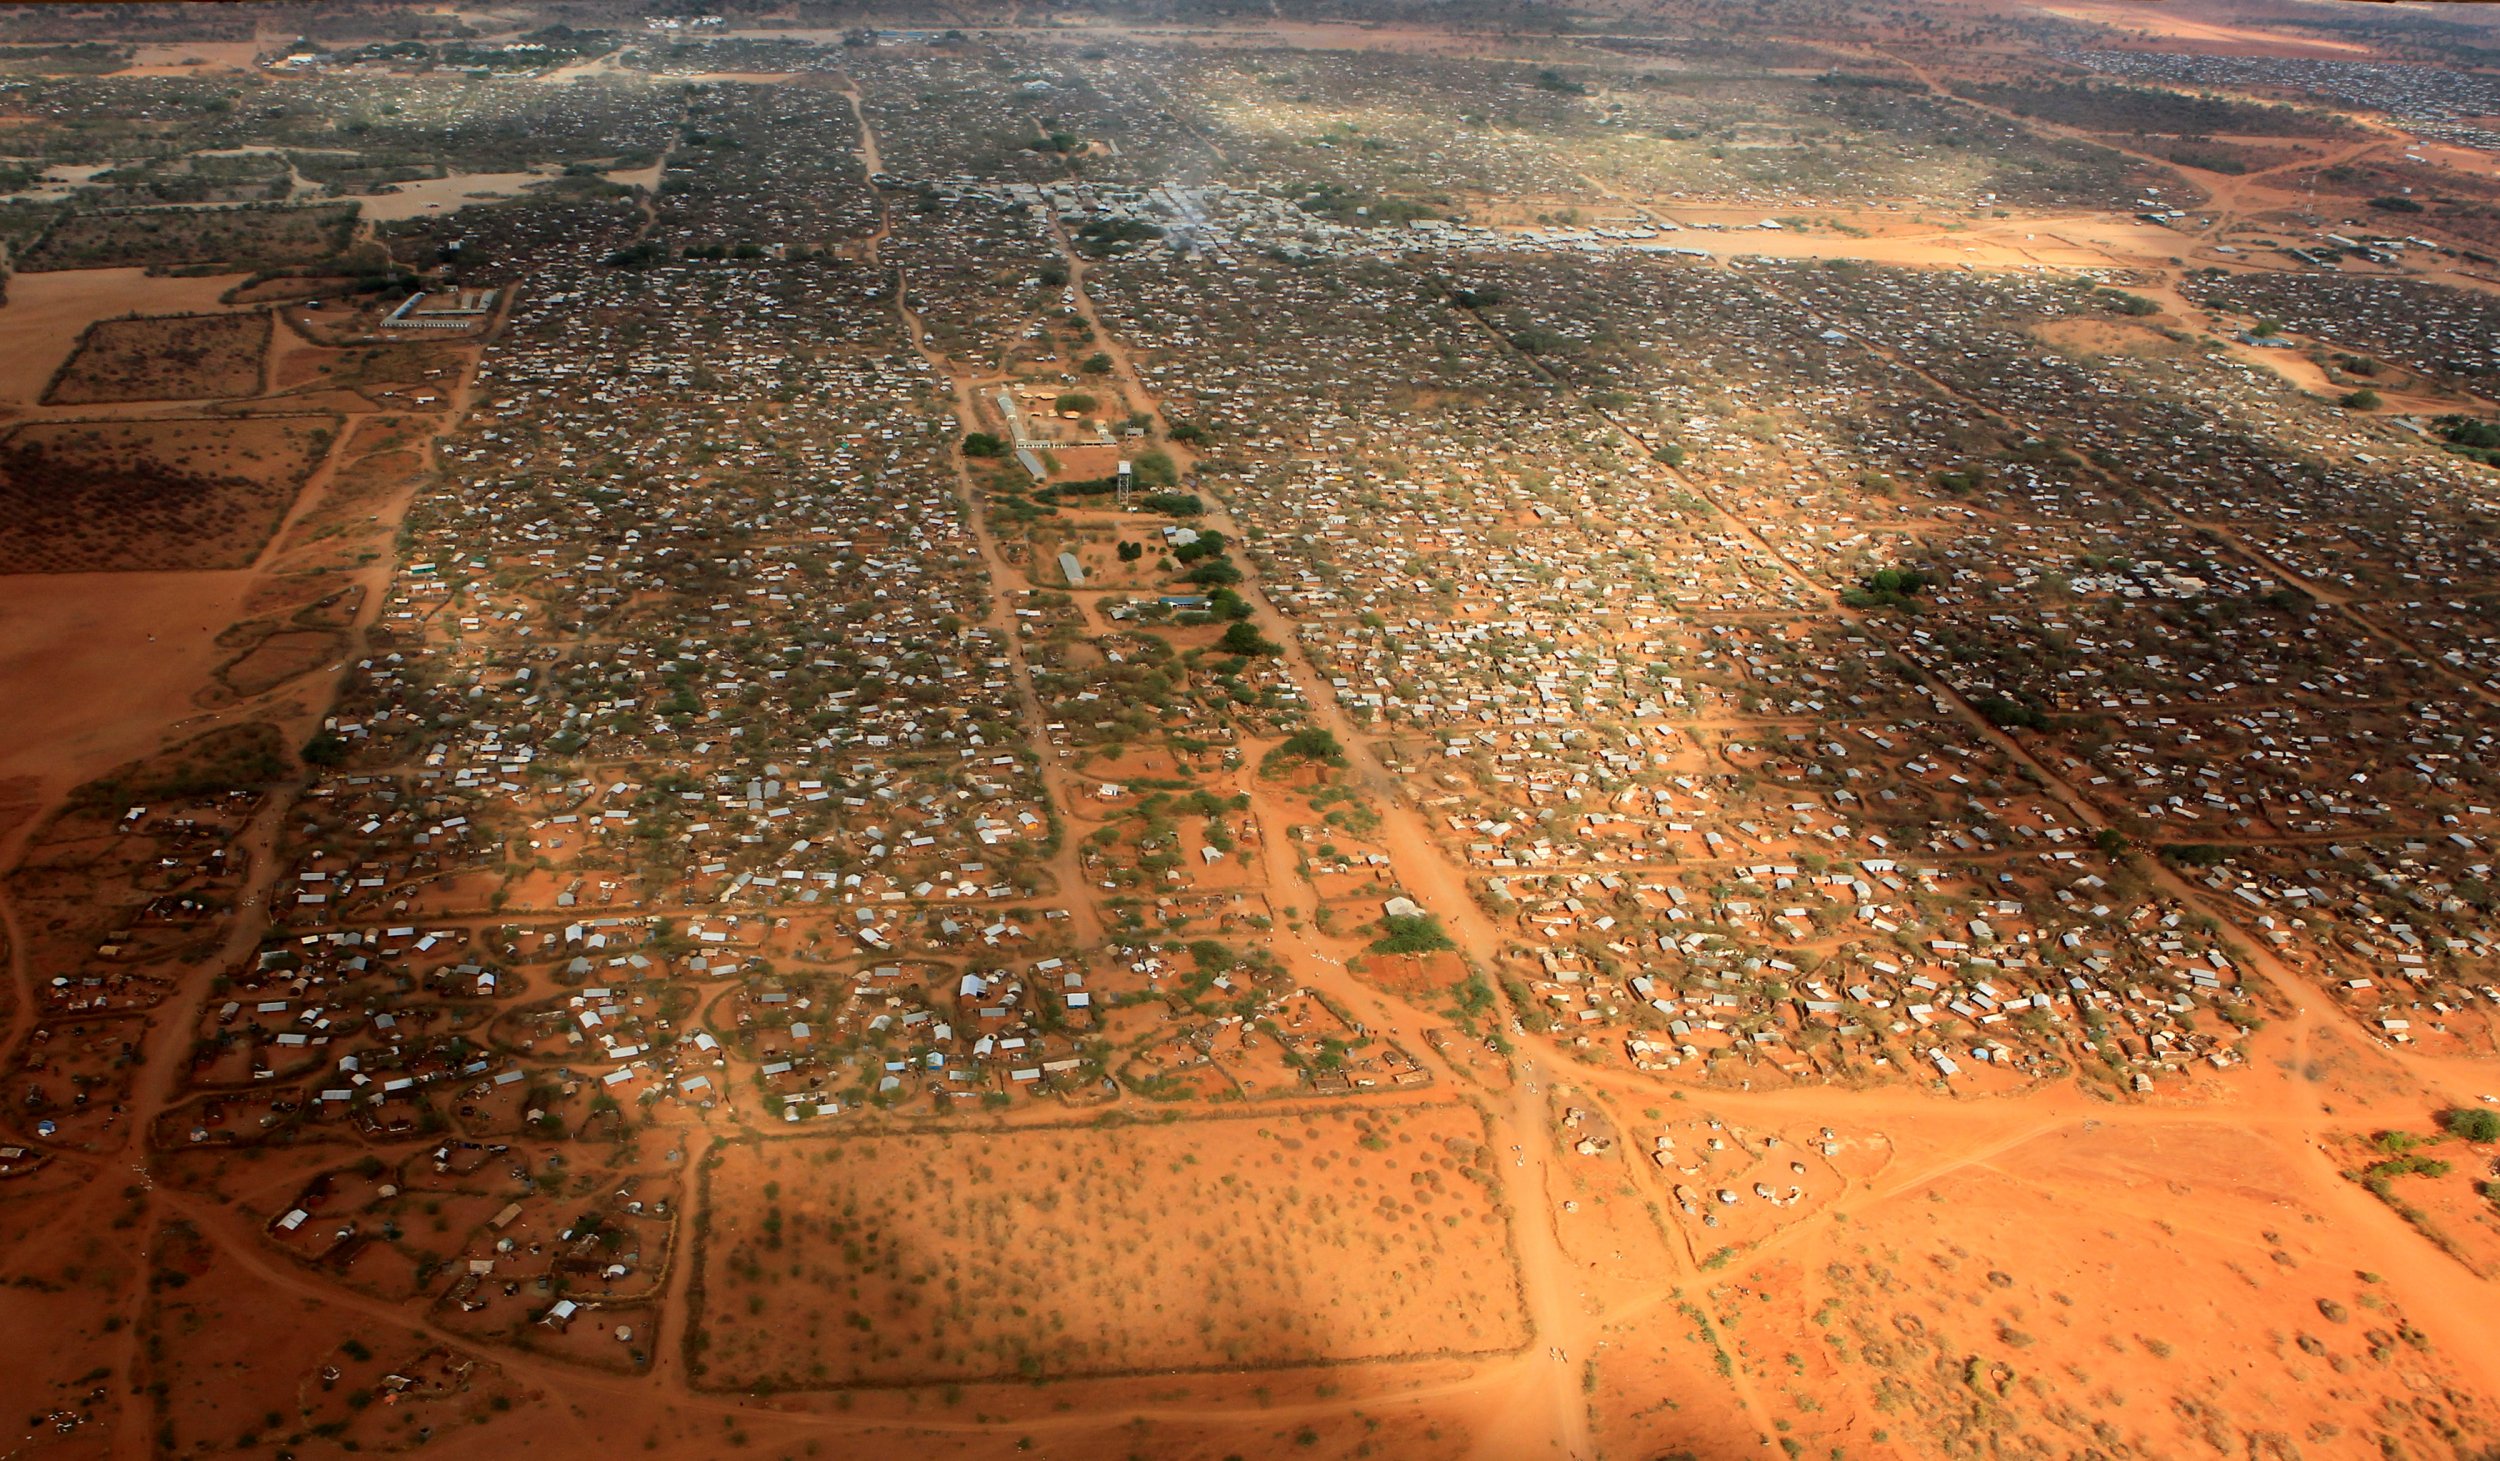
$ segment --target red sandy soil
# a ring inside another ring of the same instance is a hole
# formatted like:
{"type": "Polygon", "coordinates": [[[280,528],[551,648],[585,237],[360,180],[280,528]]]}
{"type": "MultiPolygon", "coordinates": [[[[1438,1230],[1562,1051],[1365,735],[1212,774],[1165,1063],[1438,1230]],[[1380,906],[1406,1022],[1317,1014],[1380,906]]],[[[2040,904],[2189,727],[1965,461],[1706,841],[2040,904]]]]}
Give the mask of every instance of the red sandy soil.
{"type": "Polygon", "coordinates": [[[221,296],[245,276],[237,274],[181,278],[152,276],[140,267],[16,274],[9,279],[6,305],[0,307],[0,330],[21,346],[0,354],[0,405],[34,405],[56,368],[67,358],[89,326],[97,321],[135,312],[151,314],[207,313],[222,310],[221,296]]]}

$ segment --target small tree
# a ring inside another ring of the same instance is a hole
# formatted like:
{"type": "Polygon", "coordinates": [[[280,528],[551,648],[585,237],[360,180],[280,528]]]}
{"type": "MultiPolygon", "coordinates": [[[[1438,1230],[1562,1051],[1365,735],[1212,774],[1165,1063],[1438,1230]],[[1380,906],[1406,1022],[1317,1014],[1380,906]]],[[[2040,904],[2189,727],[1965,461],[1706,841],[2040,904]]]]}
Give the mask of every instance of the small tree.
{"type": "Polygon", "coordinates": [[[1297,732],[1269,751],[1262,760],[1260,770],[1263,775],[1278,775],[1288,762],[1299,761],[1341,767],[1346,764],[1346,756],[1340,741],[1329,731],[1317,727],[1297,732]]]}
{"type": "Polygon", "coordinates": [[[1446,935],[1435,916],[1389,915],[1382,919],[1383,934],[1369,946],[1373,952],[1389,955],[1420,954],[1455,948],[1455,943],[1446,935]]]}
{"type": "Polygon", "coordinates": [[[1219,647],[1229,654],[1247,657],[1273,656],[1281,652],[1281,646],[1265,637],[1255,626],[1245,620],[1235,620],[1230,623],[1219,641],[1219,647]]]}
{"type": "Polygon", "coordinates": [[[1177,465],[1170,454],[1157,447],[1148,447],[1135,454],[1132,460],[1132,469],[1138,485],[1151,491],[1173,487],[1178,481],[1177,465]]]}

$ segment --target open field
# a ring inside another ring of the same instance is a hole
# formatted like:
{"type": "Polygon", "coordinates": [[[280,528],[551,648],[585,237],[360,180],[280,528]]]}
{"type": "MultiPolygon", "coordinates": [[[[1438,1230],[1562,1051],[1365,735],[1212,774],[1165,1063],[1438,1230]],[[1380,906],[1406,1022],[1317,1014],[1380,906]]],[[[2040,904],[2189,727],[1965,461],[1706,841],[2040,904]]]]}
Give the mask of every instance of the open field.
{"type": "Polygon", "coordinates": [[[708,1173],[707,1206],[718,1214],[702,1276],[705,1308],[695,1331],[705,1381],[731,1389],[800,1388],[1350,1363],[1506,1351],[1526,1338],[1480,1120],[1462,1107],[1399,1107],[1356,1116],[1025,1131],[1003,1136],[728,1148],[708,1173]],[[1128,1197],[1171,1182],[1197,1194],[1178,1206],[1135,1207],[1128,1197]]]}
{"type": "MultiPolygon", "coordinates": [[[[1759,1390],[1780,1431],[1815,1450],[1869,1439],[1899,1455],[1994,1443],[2053,1453],[2069,1447],[2126,1447],[2169,1456],[2207,1447],[2265,1452],[2473,1448],[2488,1443],[2486,1423],[2465,1400],[2486,1383],[2483,1356],[2450,1350],[2456,1332],[2429,1333],[2399,1295],[2403,1280],[2354,1260],[2347,1195],[2316,1185],[2309,1158],[2232,1127],[2183,1124],[2150,1131],[2087,1122],[2033,1137],[1978,1164],[1960,1164],[1734,1268],[1690,1295],[1692,1313],[1657,1325],[1620,1325],[1622,1350],[1602,1362],[1627,1387],[1674,1354],[1666,1339],[1679,1323],[1704,1322],[1759,1390]]],[[[1676,1419],[1663,1414],[1619,1433],[1625,1444],[1658,1444],[1677,1433],[1676,1419]]]]}
{"type": "Polygon", "coordinates": [[[214,264],[236,269],[316,263],[334,257],[345,247],[354,224],[354,211],[344,208],[264,208],[252,207],[74,215],[48,229],[17,265],[27,272],[140,266],[152,268],[214,264]]]}
{"type": "Polygon", "coordinates": [[[241,614],[249,585],[245,574],[167,575],[105,572],[14,574],[0,579],[0,673],[49,690],[21,706],[22,730],[7,747],[7,774],[57,774],[72,767],[65,784],[73,784],[153,747],[165,723],[191,713],[195,691],[208,682],[225,653],[216,642],[226,626],[241,614]]]}
{"type": "Polygon", "coordinates": [[[248,565],[273,534],[336,430],[334,417],[247,420],[200,418],[142,421],[45,422],[20,425],[0,441],[0,525],[7,533],[0,571],[56,573],[236,568],[248,565]]]}
{"type": "Polygon", "coordinates": [[[92,327],[136,311],[145,314],[187,314],[217,308],[222,295],[242,276],[156,277],[136,268],[64,271],[11,278],[0,318],[11,339],[25,346],[0,358],[0,403],[34,405],[92,327]]]}
{"type": "Polygon", "coordinates": [[[271,332],[270,316],[263,312],[212,315],[140,317],[103,321],[89,327],[43,398],[46,405],[80,405],[126,401],[211,399],[249,396],[258,393],[271,332]]]}

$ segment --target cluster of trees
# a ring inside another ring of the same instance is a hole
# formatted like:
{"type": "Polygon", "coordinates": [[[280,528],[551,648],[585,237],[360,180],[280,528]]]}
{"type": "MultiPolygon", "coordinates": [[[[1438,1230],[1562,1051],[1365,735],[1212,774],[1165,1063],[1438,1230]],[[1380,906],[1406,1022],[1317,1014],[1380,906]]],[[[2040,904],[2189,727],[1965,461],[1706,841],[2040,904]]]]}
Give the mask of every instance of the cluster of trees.
{"type": "Polygon", "coordinates": [[[1100,218],[1086,224],[1076,233],[1075,246],[1092,256],[1103,256],[1127,251],[1139,243],[1162,238],[1164,229],[1140,219],[1122,219],[1100,218]]]}
{"type": "Polygon", "coordinates": [[[2493,466],[2500,466],[2500,424],[2474,417],[2462,415],[2449,415],[2439,419],[2437,425],[2441,438],[2450,451],[2493,466]]]}
{"type": "Polygon", "coordinates": [[[2037,708],[2003,696],[1989,696],[1974,702],[1974,708],[1993,725],[2002,728],[2018,728],[2040,731],[2048,730],[2050,723],[2045,714],[2037,708]]]}
{"type": "MultiPolygon", "coordinates": [[[[1331,732],[1317,728],[1306,728],[1291,735],[1265,753],[1259,764],[1259,775],[1271,778],[1284,777],[1299,767],[1309,765],[1342,769],[1347,764],[1343,746],[1331,732]]],[[[1332,855],[1334,849],[1326,849],[1322,856],[1332,855]]]]}
{"type": "Polygon", "coordinates": [[[1852,609],[1887,608],[1914,611],[1918,608],[1917,598],[1933,581],[1928,574],[1914,569],[1888,568],[1866,575],[1857,587],[1843,592],[1842,601],[1852,609]]]}
{"type": "Polygon", "coordinates": [[[2353,125],[2328,113],[2276,104],[2246,102],[2211,94],[2198,95],[2170,89],[2078,81],[2028,81],[1959,85],[1956,92],[2015,113],[2089,131],[2138,135],[2161,134],[2184,137],[2263,135],[2282,137],[2327,137],[2353,135],[2353,125]]]}
{"type": "Polygon", "coordinates": [[[1338,767],[1346,765],[1346,757],[1342,745],[1331,731],[1319,728],[1310,728],[1294,733],[1269,752],[1262,762],[1262,772],[1271,772],[1287,762],[1303,762],[1338,767]]]}

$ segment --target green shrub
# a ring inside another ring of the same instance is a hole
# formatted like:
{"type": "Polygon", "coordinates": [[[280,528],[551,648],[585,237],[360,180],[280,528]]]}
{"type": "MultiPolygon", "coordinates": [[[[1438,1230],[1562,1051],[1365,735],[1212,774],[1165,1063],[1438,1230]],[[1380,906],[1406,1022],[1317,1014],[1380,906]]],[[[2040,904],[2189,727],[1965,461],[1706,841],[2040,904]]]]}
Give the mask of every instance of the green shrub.
{"type": "Polygon", "coordinates": [[[2471,1142],[2488,1143],[2500,1140],[2500,1113],[2489,1109],[2471,1108],[2458,1108],[2447,1112],[2443,1119],[2443,1125],[2450,1134],[2471,1142]]]}
{"type": "Polygon", "coordinates": [[[1372,952],[1387,955],[1421,954],[1456,948],[1432,914],[1410,916],[1388,915],[1382,919],[1383,935],[1369,946],[1372,952]]]}
{"type": "Polygon", "coordinates": [[[1887,608],[1913,610],[1917,608],[1917,597],[1933,582],[1929,575],[1914,569],[1886,568],[1867,575],[1857,587],[1842,593],[1843,603],[1852,608],[1887,608]]]}

